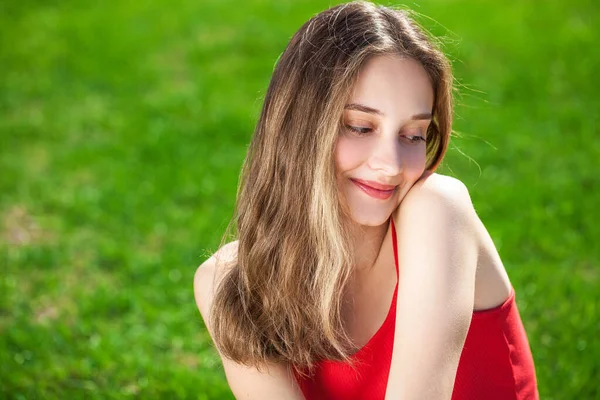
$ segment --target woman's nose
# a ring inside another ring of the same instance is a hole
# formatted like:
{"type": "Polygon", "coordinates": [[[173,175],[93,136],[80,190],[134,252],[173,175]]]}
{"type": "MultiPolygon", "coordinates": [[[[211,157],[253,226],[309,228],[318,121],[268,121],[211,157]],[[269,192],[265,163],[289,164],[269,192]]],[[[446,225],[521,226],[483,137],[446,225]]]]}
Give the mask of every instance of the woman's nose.
{"type": "Polygon", "coordinates": [[[372,169],[388,176],[394,176],[399,174],[402,169],[402,162],[398,140],[394,139],[395,140],[380,138],[373,148],[368,161],[368,166],[372,169]]]}

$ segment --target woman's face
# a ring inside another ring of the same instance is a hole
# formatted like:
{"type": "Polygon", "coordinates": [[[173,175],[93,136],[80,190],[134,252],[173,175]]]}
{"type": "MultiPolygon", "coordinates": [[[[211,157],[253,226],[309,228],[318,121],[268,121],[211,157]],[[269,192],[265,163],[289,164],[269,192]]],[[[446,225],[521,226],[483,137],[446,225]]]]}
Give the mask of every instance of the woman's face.
{"type": "Polygon", "coordinates": [[[375,57],[369,60],[360,73],[352,94],[345,106],[343,121],[344,128],[337,141],[335,152],[336,170],[339,188],[355,222],[361,225],[378,226],[386,222],[411,187],[423,174],[426,164],[426,132],[430,123],[434,96],[433,89],[426,72],[418,61],[389,55],[375,57]]]}

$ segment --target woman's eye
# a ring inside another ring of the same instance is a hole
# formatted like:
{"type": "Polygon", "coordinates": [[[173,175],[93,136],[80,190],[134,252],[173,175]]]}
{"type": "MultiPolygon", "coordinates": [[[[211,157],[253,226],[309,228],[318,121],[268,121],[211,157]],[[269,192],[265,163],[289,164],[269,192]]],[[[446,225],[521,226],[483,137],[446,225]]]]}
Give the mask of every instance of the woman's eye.
{"type": "Polygon", "coordinates": [[[402,137],[406,138],[411,144],[417,144],[421,142],[422,142],[426,143],[426,139],[424,137],[417,135],[403,135],[402,137]]]}
{"type": "Polygon", "coordinates": [[[359,136],[366,135],[373,130],[370,128],[362,127],[358,127],[347,125],[346,124],[346,128],[355,133],[359,135],[359,136]]]}

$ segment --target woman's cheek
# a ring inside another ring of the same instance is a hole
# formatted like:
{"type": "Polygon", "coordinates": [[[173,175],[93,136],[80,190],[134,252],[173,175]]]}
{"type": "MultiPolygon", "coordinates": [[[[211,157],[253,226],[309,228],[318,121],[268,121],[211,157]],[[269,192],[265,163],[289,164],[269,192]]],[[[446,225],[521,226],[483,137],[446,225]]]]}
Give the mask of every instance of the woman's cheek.
{"type": "Polygon", "coordinates": [[[367,138],[355,138],[342,136],[339,139],[336,146],[336,161],[339,172],[345,172],[356,168],[363,164],[367,158],[371,147],[371,141],[367,138]]]}
{"type": "Polygon", "coordinates": [[[412,176],[420,177],[425,168],[426,164],[426,153],[425,149],[407,148],[401,149],[401,157],[403,161],[403,169],[412,176]]]}

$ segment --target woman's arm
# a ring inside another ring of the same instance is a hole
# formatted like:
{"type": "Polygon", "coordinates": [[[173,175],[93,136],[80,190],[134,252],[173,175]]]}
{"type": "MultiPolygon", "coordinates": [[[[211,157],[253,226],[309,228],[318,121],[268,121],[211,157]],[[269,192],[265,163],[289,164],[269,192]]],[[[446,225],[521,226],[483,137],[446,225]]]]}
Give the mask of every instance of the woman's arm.
{"type": "MultiPolygon", "coordinates": [[[[284,365],[274,364],[267,366],[265,372],[260,373],[257,369],[238,364],[224,357],[219,352],[229,385],[236,399],[252,400],[277,399],[305,400],[290,369],[284,365]]],[[[216,258],[219,252],[233,252],[237,242],[226,245],[197,269],[194,279],[194,292],[197,305],[209,333],[212,337],[209,321],[209,312],[212,302],[213,290],[215,286],[216,258]]],[[[224,275],[219,273],[220,277],[224,275]]]]}
{"type": "Polygon", "coordinates": [[[425,399],[438,400],[451,398],[458,364],[472,316],[477,253],[476,229],[478,218],[471,202],[467,188],[457,179],[436,174],[432,174],[416,182],[393,215],[397,231],[399,274],[395,335],[390,372],[385,400],[400,400],[425,399]]]}

